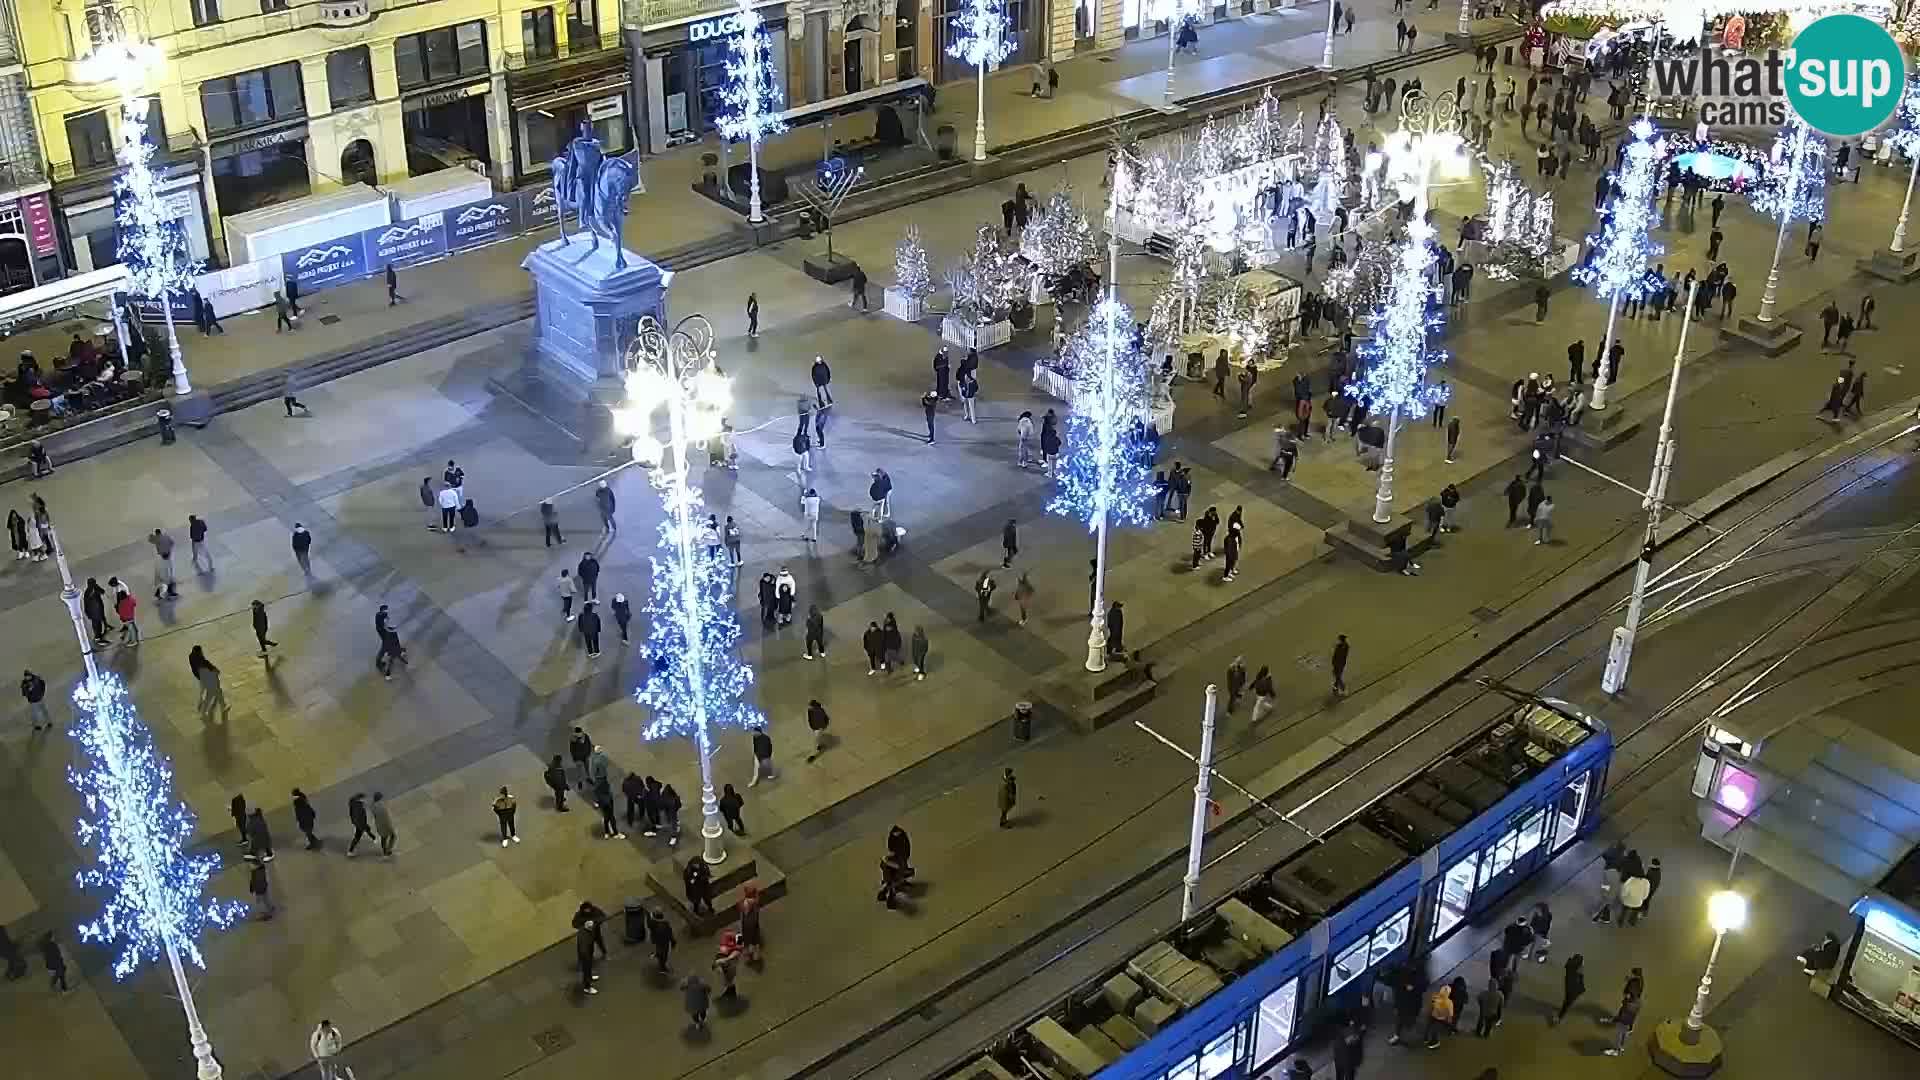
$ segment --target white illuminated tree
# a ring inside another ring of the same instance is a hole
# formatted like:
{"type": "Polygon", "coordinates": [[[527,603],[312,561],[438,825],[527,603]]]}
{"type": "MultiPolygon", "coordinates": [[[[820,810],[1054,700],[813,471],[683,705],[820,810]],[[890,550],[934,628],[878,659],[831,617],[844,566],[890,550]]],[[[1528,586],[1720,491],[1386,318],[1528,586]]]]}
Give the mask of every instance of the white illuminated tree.
{"type": "Polygon", "coordinates": [[[1823,221],[1825,212],[1825,140],[1796,118],[1776,137],[1767,173],[1752,200],[1755,210],[1779,221],[1774,254],[1763,292],[1757,318],[1760,323],[1771,323],[1777,298],[1779,271],[1788,232],[1794,220],[1823,221]]]}
{"type": "MultiPolygon", "coordinates": [[[[1920,75],[1907,80],[1896,115],[1895,121],[1888,131],[1887,137],[1895,149],[1910,159],[1909,179],[1889,248],[1893,254],[1903,253],[1909,217],[1910,206],[1916,178],[1920,176],[1920,75]]],[[[1920,10],[1920,5],[1915,5],[1907,17],[1913,19],[1915,10],[1920,10]]]]}
{"type": "Polygon", "coordinates": [[[1050,195],[1021,234],[1019,252],[1033,267],[1043,286],[1051,292],[1073,268],[1089,264],[1098,254],[1098,246],[1090,220],[1075,204],[1070,192],[1057,191],[1050,195]]]}
{"type": "Polygon", "coordinates": [[[1664,248],[1650,237],[1656,223],[1653,208],[1654,191],[1666,153],[1666,143],[1644,117],[1630,127],[1632,138],[1621,166],[1615,173],[1601,232],[1587,238],[1593,252],[1587,264],[1575,268],[1571,276],[1580,283],[1593,285],[1597,294],[1609,301],[1608,317],[1599,352],[1599,370],[1588,406],[1598,411],[1605,408],[1611,368],[1608,358],[1612,345],[1619,306],[1625,301],[1644,298],[1650,290],[1648,265],[1664,248]]]}
{"type": "Polygon", "coordinates": [[[759,150],[762,139],[788,130],[779,115],[785,94],[776,81],[778,69],[773,60],[771,37],[750,0],[739,0],[734,17],[740,29],[730,38],[725,85],[721,95],[722,108],[714,123],[724,138],[735,141],[745,140],[749,145],[750,222],[758,224],[764,221],[758,165],[759,150]]]}
{"type": "Polygon", "coordinates": [[[974,160],[985,161],[987,157],[984,87],[984,76],[989,67],[996,67],[1014,51],[1014,45],[1008,38],[1009,22],[1004,0],[967,0],[966,6],[953,16],[951,22],[954,38],[947,51],[950,56],[963,60],[976,68],[977,88],[977,103],[974,160]]]}
{"type": "Polygon", "coordinates": [[[125,94],[122,100],[121,144],[117,154],[123,170],[116,182],[116,248],[136,294],[158,301],[167,331],[175,394],[184,395],[193,392],[172,316],[171,294],[191,287],[200,268],[186,250],[179,226],[168,219],[151,162],[155,148],[147,136],[148,99],[125,94]]]}
{"type": "Polygon", "coordinates": [[[1364,365],[1358,392],[1373,412],[1385,411],[1388,425],[1374,516],[1376,523],[1391,522],[1392,490],[1396,436],[1403,420],[1417,420],[1448,399],[1443,388],[1427,383],[1428,368],[1445,360],[1445,353],[1429,347],[1429,334],[1438,331],[1442,321],[1433,304],[1437,288],[1430,274],[1435,258],[1431,245],[1433,230],[1420,216],[1409,222],[1406,239],[1393,247],[1396,263],[1385,303],[1367,315],[1374,332],[1372,338],[1358,349],[1364,365]]]}
{"type": "Polygon", "coordinates": [[[896,289],[916,300],[923,300],[933,292],[934,288],[927,251],[924,246],[917,225],[909,224],[905,234],[896,247],[895,260],[896,289]]]}
{"type": "Polygon", "coordinates": [[[1486,188],[1486,233],[1483,239],[1488,251],[1481,264],[1489,276],[1497,280],[1509,280],[1522,276],[1541,276],[1554,243],[1554,207],[1551,192],[1535,192],[1521,178],[1510,160],[1503,160],[1489,170],[1486,188]]]}

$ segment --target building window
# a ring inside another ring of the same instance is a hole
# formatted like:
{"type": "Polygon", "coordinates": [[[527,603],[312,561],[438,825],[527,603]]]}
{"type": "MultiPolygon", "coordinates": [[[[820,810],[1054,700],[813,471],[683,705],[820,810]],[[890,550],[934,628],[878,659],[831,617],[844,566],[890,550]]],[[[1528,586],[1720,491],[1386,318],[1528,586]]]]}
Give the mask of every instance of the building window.
{"type": "Polygon", "coordinates": [[[567,0],[567,21],[570,52],[578,53],[598,47],[599,33],[596,0],[567,0]]]}
{"type": "Polygon", "coordinates": [[[77,170],[114,165],[115,157],[105,109],[67,117],[65,123],[73,163],[77,170]]]}
{"type": "Polygon", "coordinates": [[[262,14],[287,11],[289,7],[290,0],[259,0],[262,14]]]}
{"type": "Polygon", "coordinates": [[[395,40],[394,53],[399,86],[404,90],[432,83],[485,74],[489,71],[484,22],[478,20],[402,37],[395,40]]]}
{"type": "Polygon", "coordinates": [[[522,11],[521,23],[524,55],[531,59],[550,59],[556,55],[555,27],[553,11],[550,6],[522,11]]]}
{"type": "Polygon", "coordinates": [[[291,62],[202,82],[199,89],[208,132],[213,134],[306,115],[299,61],[291,62]]]}
{"type": "Polygon", "coordinates": [[[190,7],[194,26],[205,26],[215,24],[221,21],[219,6],[219,0],[191,0],[190,7]]]}
{"type": "Polygon", "coordinates": [[[1298,981],[1296,977],[1271,993],[1262,1001],[1256,1014],[1254,1055],[1252,1062],[1255,1068],[1265,1067],[1286,1050],[1290,1044],[1296,1018],[1298,981]]]}
{"type": "Polygon", "coordinates": [[[335,51],[327,55],[327,75],[330,103],[336,109],[350,105],[373,100],[375,95],[371,71],[370,49],[363,46],[335,51]]]}

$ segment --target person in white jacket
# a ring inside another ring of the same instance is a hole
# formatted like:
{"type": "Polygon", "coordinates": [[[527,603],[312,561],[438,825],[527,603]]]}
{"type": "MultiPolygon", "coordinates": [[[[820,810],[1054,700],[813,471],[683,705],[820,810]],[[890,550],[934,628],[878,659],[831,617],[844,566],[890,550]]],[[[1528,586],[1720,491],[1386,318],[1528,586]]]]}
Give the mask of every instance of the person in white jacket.
{"type": "Polygon", "coordinates": [[[338,1068],[337,1060],[343,1040],[340,1032],[328,1019],[322,1019],[310,1035],[309,1046],[310,1052],[316,1063],[321,1080],[335,1080],[338,1068]]]}

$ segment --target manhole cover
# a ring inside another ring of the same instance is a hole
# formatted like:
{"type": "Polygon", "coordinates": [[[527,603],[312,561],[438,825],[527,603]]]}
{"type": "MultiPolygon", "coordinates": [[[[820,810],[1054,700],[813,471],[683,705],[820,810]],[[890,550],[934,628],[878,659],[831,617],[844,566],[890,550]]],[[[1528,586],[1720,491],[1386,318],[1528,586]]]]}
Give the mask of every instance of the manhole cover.
{"type": "Polygon", "coordinates": [[[575,1040],[565,1026],[556,1026],[534,1033],[533,1040],[544,1055],[551,1056],[567,1049],[574,1045],[575,1040]]]}
{"type": "Polygon", "coordinates": [[[1473,609],[1470,613],[1474,618],[1483,623],[1491,622],[1498,618],[1499,614],[1496,610],[1484,606],[1473,609]]]}
{"type": "Polygon", "coordinates": [[[321,316],[318,321],[323,325],[335,325],[341,321],[341,316],[332,314],[321,316]]]}

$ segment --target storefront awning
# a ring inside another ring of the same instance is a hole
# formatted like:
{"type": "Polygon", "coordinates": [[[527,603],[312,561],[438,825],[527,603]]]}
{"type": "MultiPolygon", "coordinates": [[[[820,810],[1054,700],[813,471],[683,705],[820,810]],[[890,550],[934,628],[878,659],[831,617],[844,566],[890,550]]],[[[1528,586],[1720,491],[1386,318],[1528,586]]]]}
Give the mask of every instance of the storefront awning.
{"type": "Polygon", "coordinates": [[[779,119],[789,127],[801,125],[825,118],[857,112],[881,104],[926,92],[928,84],[926,79],[916,77],[789,109],[779,114],[779,119]]]}
{"type": "Polygon", "coordinates": [[[32,323],[61,315],[82,304],[109,300],[114,294],[127,291],[130,274],[124,266],[117,264],[109,267],[56,280],[29,290],[0,297],[0,330],[6,330],[23,323],[32,323]]]}
{"type": "Polygon", "coordinates": [[[1920,757],[1879,735],[1830,713],[1805,718],[1767,737],[1752,759],[1728,751],[1699,809],[1704,835],[1721,847],[1746,854],[1844,907],[1878,888],[1891,870],[1920,843],[1920,757]]]}

